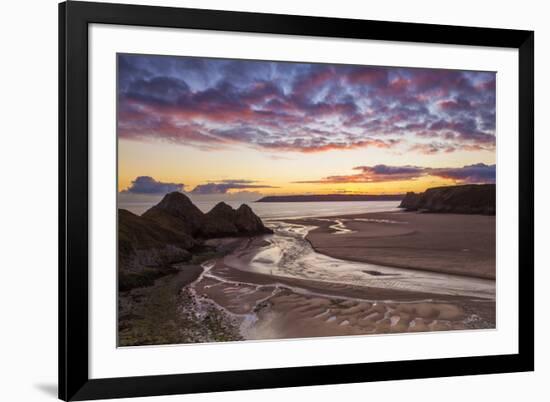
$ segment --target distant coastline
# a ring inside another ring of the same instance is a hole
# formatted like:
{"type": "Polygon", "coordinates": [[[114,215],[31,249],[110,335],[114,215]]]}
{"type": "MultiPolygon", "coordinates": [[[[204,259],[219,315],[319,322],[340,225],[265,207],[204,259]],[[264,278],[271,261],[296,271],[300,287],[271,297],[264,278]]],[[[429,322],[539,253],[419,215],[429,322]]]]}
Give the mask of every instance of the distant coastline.
{"type": "Polygon", "coordinates": [[[421,193],[408,192],[401,202],[399,206],[407,211],[416,211],[436,213],[480,214],[485,215],[495,215],[496,211],[496,188],[495,184],[470,184],[468,185],[460,185],[429,188],[425,192],[421,193]]]}
{"type": "Polygon", "coordinates": [[[297,195],[275,196],[266,196],[254,202],[332,202],[355,201],[401,201],[405,196],[405,194],[379,195],[373,195],[341,194],[322,194],[320,195],[297,195]]]}

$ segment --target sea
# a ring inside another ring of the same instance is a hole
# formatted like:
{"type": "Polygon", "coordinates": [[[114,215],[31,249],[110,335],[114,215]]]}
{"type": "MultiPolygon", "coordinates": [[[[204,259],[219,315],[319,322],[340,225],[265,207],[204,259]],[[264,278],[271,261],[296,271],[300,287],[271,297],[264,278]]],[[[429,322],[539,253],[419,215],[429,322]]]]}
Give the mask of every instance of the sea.
{"type": "MultiPolygon", "coordinates": [[[[362,213],[394,211],[398,210],[399,201],[356,201],[334,202],[267,202],[239,201],[231,200],[224,202],[234,208],[238,208],[243,203],[249,205],[256,215],[263,219],[273,219],[296,218],[315,217],[356,214],[362,213]]],[[[155,204],[157,202],[119,202],[119,208],[126,209],[138,215],[140,215],[155,204]]],[[[193,203],[202,211],[206,213],[214,207],[220,200],[193,200],[193,203]]]]}

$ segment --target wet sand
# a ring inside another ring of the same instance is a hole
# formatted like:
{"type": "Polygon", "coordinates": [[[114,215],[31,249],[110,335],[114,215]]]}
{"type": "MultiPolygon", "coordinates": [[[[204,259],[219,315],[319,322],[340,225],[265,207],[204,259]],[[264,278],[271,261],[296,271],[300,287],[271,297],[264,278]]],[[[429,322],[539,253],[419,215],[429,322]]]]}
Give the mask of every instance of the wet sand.
{"type": "Polygon", "coordinates": [[[317,252],[336,258],[394,267],[454,274],[480,278],[495,279],[496,222],[494,216],[449,214],[435,214],[408,212],[387,212],[320,218],[309,218],[286,221],[300,224],[319,226],[309,232],[306,238],[317,252]]]}
{"type": "Polygon", "coordinates": [[[234,320],[240,320],[240,332],[244,339],[271,339],[353,335],[495,328],[494,308],[494,300],[474,299],[467,297],[431,294],[385,289],[368,288],[346,284],[337,284],[291,278],[278,277],[242,271],[224,265],[222,260],[207,268],[202,276],[194,285],[198,302],[213,303],[234,320]]]}
{"type": "Polygon", "coordinates": [[[276,234],[250,238],[209,240],[208,245],[224,251],[222,255],[194,266],[185,266],[180,274],[158,280],[154,287],[134,290],[123,297],[120,306],[120,345],[208,342],[416,332],[495,328],[495,217],[466,215],[446,215],[388,212],[333,217],[296,219],[269,222],[276,234]]]}
{"type": "Polygon", "coordinates": [[[205,271],[193,285],[198,298],[215,304],[226,314],[238,322],[243,339],[271,339],[415,332],[495,328],[495,224],[494,217],[466,215],[447,215],[389,212],[332,217],[296,219],[270,222],[276,235],[243,241],[241,246],[225,257],[204,265],[205,271]]]}

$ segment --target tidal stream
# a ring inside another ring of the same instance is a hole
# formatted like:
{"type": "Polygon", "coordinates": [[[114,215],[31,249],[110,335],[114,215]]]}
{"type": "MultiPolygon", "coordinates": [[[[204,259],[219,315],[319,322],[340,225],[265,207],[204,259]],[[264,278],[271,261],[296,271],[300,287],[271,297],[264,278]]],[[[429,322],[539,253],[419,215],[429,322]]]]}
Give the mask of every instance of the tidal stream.
{"type": "MultiPolygon", "coordinates": [[[[279,221],[269,221],[269,226],[275,231],[274,235],[266,236],[262,246],[244,245],[223,258],[223,264],[229,268],[273,276],[311,280],[350,285],[399,290],[445,295],[462,296],[495,300],[495,282],[491,280],[442,273],[390,267],[360,262],[347,261],[330,257],[316,252],[305,238],[308,232],[316,227],[279,221]]],[[[337,236],[339,231],[347,230],[342,222],[334,220],[338,230],[333,235],[337,236]]]]}

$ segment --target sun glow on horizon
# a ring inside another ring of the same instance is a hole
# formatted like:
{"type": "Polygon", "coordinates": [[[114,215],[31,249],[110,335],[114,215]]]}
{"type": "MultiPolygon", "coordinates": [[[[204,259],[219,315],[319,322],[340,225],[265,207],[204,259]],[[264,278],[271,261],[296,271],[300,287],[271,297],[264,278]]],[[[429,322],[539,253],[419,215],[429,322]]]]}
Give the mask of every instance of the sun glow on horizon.
{"type": "Polygon", "coordinates": [[[127,194],[151,194],[175,189],[200,195],[214,194],[232,196],[240,194],[277,195],[320,194],[401,194],[409,191],[420,192],[432,187],[466,183],[494,183],[496,173],[495,100],[495,74],[484,72],[258,61],[121,54],[119,58],[118,123],[118,190],[127,194]]]}

